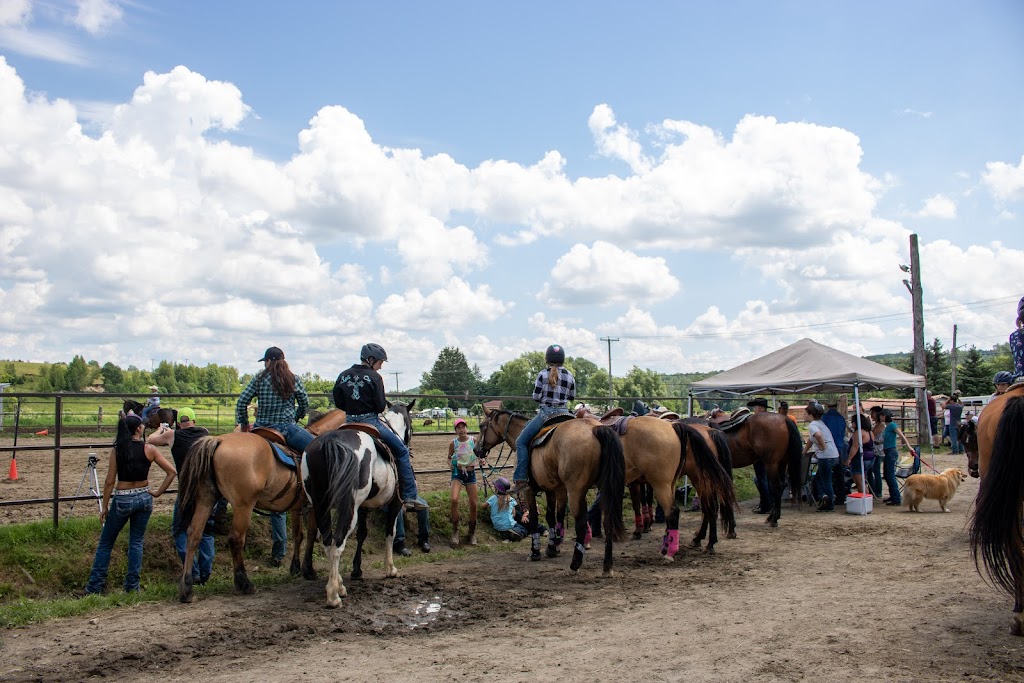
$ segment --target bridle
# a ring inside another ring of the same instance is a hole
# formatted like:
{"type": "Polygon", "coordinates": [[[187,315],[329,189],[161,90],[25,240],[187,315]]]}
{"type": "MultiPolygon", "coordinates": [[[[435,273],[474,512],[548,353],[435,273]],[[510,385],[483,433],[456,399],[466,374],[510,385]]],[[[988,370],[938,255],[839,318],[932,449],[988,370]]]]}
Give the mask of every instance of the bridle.
{"type": "Polygon", "coordinates": [[[505,445],[507,445],[509,440],[509,431],[513,417],[522,417],[520,414],[509,410],[499,410],[488,414],[480,426],[481,442],[479,445],[479,454],[486,454],[493,446],[484,449],[484,443],[486,440],[486,435],[488,431],[499,437],[498,443],[503,444],[498,457],[500,458],[505,445]],[[506,421],[502,434],[494,427],[495,418],[505,414],[509,417],[506,421]]]}

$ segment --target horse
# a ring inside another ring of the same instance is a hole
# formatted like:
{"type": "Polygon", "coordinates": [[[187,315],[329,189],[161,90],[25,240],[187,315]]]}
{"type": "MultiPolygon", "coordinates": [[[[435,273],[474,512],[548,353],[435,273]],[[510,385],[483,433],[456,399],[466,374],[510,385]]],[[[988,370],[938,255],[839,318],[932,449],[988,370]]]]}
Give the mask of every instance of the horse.
{"type": "Polygon", "coordinates": [[[976,568],[979,568],[979,557],[990,580],[1014,597],[1012,635],[1024,635],[1024,542],[1022,538],[1022,499],[1024,495],[1024,384],[1016,384],[1003,394],[992,400],[981,413],[977,427],[978,439],[980,484],[969,528],[970,543],[976,568]]]}
{"type": "MultiPolygon", "coordinates": [[[[717,425],[725,432],[734,468],[744,467],[758,461],[765,465],[769,486],[769,496],[771,509],[764,523],[777,528],[781,512],[782,493],[785,486],[785,476],[788,471],[791,490],[798,501],[802,474],[802,455],[803,443],[797,425],[787,417],[778,413],[761,412],[752,413],[739,423],[731,426],[727,423],[717,425]]],[[[683,421],[690,424],[717,424],[702,418],[688,418],[683,421]]]]}
{"type": "MultiPolygon", "coordinates": [[[[297,471],[279,460],[264,433],[283,444],[284,438],[274,430],[258,428],[253,432],[234,432],[198,439],[190,449],[179,474],[179,529],[187,530],[187,541],[182,575],[179,584],[179,599],[187,604],[193,600],[192,560],[213,507],[221,497],[226,498],[234,510],[232,525],[227,538],[233,561],[235,588],[245,595],[256,591],[245,570],[243,552],[246,536],[254,508],[274,512],[291,511],[294,547],[290,571],[294,574],[300,572],[299,549],[302,537],[301,519],[302,487],[297,471]]],[[[332,410],[306,428],[314,434],[329,431],[345,421],[344,411],[332,410]]]]}
{"type": "MultiPolygon", "coordinates": [[[[544,442],[531,448],[529,471],[530,484],[525,493],[530,514],[529,523],[532,539],[530,560],[540,560],[540,535],[537,531],[538,517],[535,490],[554,493],[560,521],[564,520],[566,505],[574,518],[576,539],[569,571],[576,573],[583,562],[587,529],[586,498],[588,490],[596,484],[600,495],[600,505],[605,535],[603,576],[612,576],[613,542],[623,540],[625,536],[622,518],[625,466],[622,444],[614,429],[590,418],[571,418],[558,424],[544,442]]],[[[516,440],[528,421],[527,416],[507,410],[494,409],[485,406],[476,447],[478,458],[503,441],[514,448],[516,440]]],[[[549,534],[548,556],[553,557],[559,554],[559,540],[557,531],[549,534]]]]}
{"type": "Polygon", "coordinates": [[[977,478],[980,476],[979,469],[979,449],[977,424],[973,420],[969,419],[960,424],[957,429],[958,442],[964,447],[968,462],[968,469],[970,476],[977,478]]]}
{"type": "MultiPolygon", "coordinates": [[[[399,493],[397,469],[392,454],[375,438],[377,430],[363,425],[348,425],[319,436],[310,443],[301,464],[302,480],[327,555],[330,574],[326,587],[327,607],[338,608],[347,593],[339,571],[340,559],[351,532],[358,526],[356,551],[353,559],[351,577],[358,580],[362,576],[361,561],[362,549],[367,533],[367,509],[387,507],[386,526],[388,533],[385,545],[385,576],[389,578],[399,576],[393,560],[393,545],[396,522],[403,506],[399,493]]],[[[409,444],[412,432],[408,406],[397,403],[390,405],[383,418],[409,444]]],[[[314,534],[310,533],[306,546],[303,568],[311,571],[314,534]]]]}
{"type": "MultiPolygon", "coordinates": [[[[693,481],[705,510],[710,512],[712,521],[717,516],[719,503],[731,510],[736,501],[731,475],[722,465],[703,434],[694,426],[653,416],[632,417],[623,426],[621,437],[626,467],[625,480],[629,482],[637,527],[633,538],[640,538],[644,521],[639,513],[639,482],[644,481],[653,487],[655,497],[665,512],[666,526],[661,552],[666,561],[672,561],[679,547],[679,509],[675,501],[675,482],[685,474],[693,481]]],[[[714,555],[714,545],[717,541],[717,531],[713,524],[707,552],[714,555]]],[[[724,455],[728,463],[728,450],[724,455]]]]}
{"type": "MultiPolygon", "coordinates": [[[[161,423],[166,423],[170,425],[177,425],[177,410],[175,409],[162,407],[150,412],[145,422],[145,426],[151,429],[158,429],[161,423]]],[[[140,417],[146,404],[125,398],[122,411],[126,414],[131,412],[140,417]]]]}

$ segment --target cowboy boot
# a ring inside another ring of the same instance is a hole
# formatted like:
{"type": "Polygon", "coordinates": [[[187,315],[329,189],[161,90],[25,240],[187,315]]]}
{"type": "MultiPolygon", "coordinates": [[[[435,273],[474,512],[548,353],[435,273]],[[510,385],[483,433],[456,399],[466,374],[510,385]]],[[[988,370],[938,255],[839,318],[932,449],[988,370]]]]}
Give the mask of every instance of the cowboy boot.
{"type": "Polygon", "coordinates": [[[468,545],[473,546],[477,546],[477,540],[475,535],[476,525],[477,523],[475,519],[470,519],[468,526],[468,545]]]}
{"type": "Polygon", "coordinates": [[[459,543],[459,535],[458,531],[459,527],[459,519],[454,517],[451,521],[452,525],[452,534],[450,540],[450,545],[453,547],[458,547],[459,543]]]}

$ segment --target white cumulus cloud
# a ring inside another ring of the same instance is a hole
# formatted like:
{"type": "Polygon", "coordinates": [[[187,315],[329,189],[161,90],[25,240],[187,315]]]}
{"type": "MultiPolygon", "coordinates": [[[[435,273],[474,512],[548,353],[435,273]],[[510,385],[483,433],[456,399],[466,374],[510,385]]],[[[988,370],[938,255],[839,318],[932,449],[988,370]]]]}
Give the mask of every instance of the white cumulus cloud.
{"type": "Polygon", "coordinates": [[[679,280],[672,275],[664,258],[639,256],[607,242],[597,240],[591,248],[579,243],[574,246],[556,262],[550,273],[550,280],[541,290],[539,297],[550,305],[558,306],[624,303],[640,299],[655,301],[674,296],[680,289],[679,280]]]}

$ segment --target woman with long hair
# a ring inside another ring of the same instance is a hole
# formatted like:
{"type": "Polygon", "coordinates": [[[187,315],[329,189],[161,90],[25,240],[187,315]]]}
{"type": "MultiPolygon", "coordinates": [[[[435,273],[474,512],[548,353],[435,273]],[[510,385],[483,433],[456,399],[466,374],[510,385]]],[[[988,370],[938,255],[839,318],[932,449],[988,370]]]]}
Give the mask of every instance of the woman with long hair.
{"type": "Polygon", "coordinates": [[[100,520],[104,523],[87,585],[84,592],[88,594],[101,593],[105,587],[113,544],[126,524],[131,525],[127,552],[128,564],[124,584],[125,592],[139,592],[145,530],[153,509],[153,499],[162,496],[176,475],[175,468],[156,447],[143,441],[144,426],[141,418],[133,414],[119,419],[117,435],[109,459],[102,497],[100,520]],[[155,491],[150,488],[148,474],[150,467],[154,462],[167,473],[160,487],[155,491]]]}

